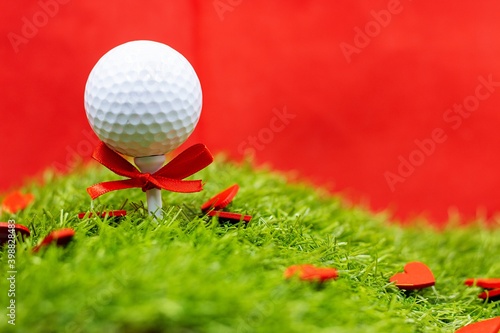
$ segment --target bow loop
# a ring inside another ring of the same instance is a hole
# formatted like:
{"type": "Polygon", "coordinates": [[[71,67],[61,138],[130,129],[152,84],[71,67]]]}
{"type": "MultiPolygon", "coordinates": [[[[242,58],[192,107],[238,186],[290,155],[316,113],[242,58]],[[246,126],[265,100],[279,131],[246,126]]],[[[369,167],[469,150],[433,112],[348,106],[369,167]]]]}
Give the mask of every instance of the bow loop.
{"type": "Polygon", "coordinates": [[[130,178],[128,179],[104,182],[88,187],[87,191],[93,200],[94,199],[107,192],[129,188],[141,188],[143,192],[152,189],[163,189],[175,192],[197,192],[202,190],[202,185],[201,180],[182,180],[185,178],[201,170],[207,166],[213,161],[213,157],[205,145],[199,144],[193,145],[182,152],[171,161],[154,173],[142,173],[124,158],[100,141],[93,154],[92,157],[110,170],[119,175],[130,178]]]}

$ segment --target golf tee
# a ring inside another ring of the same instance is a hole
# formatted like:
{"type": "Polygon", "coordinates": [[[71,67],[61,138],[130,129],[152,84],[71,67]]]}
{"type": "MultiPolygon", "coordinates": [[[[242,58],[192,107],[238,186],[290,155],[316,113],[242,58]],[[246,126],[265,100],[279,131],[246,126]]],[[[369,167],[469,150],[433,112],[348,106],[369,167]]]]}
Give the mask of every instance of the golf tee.
{"type": "MultiPolygon", "coordinates": [[[[135,157],[134,161],[135,163],[142,173],[153,173],[159,170],[164,164],[166,159],[164,155],[154,155],[156,156],[135,157]]],[[[161,189],[151,189],[146,191],[147,202],[147,206],[149,214],[154,216],[158,218],[162,218],[162,206],[161,189]]]]}

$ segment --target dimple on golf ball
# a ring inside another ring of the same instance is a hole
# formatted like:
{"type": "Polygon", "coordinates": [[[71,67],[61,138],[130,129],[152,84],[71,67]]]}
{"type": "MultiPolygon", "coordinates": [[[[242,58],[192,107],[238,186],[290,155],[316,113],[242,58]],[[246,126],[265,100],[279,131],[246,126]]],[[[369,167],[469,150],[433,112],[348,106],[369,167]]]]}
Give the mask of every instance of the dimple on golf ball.
{"type": "Polygon", "coordinates": [[[192,133],[199,119],[202,105],[202,93],[199,80],[192,66],[179,52],[164,44],[152,41],[141,40],[128,42],[112,49],[99,59],[89,75],[85,89],[84,101],[87,118],[98,138],[115,151],[133,157],[160,155],[166,154],[181,145],[192,133]]]}

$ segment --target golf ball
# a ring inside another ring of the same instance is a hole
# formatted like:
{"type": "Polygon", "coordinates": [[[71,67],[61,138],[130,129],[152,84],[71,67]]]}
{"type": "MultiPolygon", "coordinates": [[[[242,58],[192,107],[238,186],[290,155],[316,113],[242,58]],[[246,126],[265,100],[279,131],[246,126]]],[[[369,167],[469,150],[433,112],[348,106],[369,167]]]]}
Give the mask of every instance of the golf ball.
{"type": "Polygon", "coordinates": [[[84,104],[89,124],[100,140],[117,152],[134,157],[161,155],[168,153],[182,144],[193,131],[199,119],[202,105],[202,93],[199,80],[192,66],[179,52],[164,44],[152,41],[140,40],[125,43],[112,49],[99,59],[89,75],[85,88],[84,104]]]}

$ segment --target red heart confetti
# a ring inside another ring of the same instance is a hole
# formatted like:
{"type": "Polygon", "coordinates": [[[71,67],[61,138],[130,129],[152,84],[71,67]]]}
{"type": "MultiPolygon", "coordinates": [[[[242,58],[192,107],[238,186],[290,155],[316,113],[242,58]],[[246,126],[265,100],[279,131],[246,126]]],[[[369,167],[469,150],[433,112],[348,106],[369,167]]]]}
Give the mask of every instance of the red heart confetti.
{"type": "Polygon", "coordinates": [[[240,187],[236,184],[217,194],[211,198],[201,206],[201,211],[206,212],[212,209],[217,210],[221,210],[227,206],[233,199],[236,195],[240,187]]]}
{"type": "Polygon", "coordinates": [[[298,276],[302,280],[307,281],[324,282],[328,280],[335,279],[338,277],[338,273],[336,269],[332,268],[317,267],[313,265],[309,264],[305,264],[301,265],[293,265],[287,268],[284,273],[284,278],[289,279],[294,276],[298,276]]]}
{"type": "Polygon", "coordinates": [[[454,332],[457,333],[498,333],[500,330],[500,317],[497,317],[490,319],[470,324],[463,327],[456,331],[454,332]]]}
{"type": "Polygon", "coordinates": [[[390,278],[390,282],[394,282],[397,287],[401,289],[410,290],[420,289],[432,286],[435,284],[435,279],[431,270],[424,264],[420,262],[410,262],[405,265],[404,269],[404,273],[397,273],[390,278]]]}
{"type": "Polygon", "coordinates": [[[218,217],[220,220],[235,223],[241,222],[249,223],[252,217],[248,215],[222,211],[233,199],[239,190],[239,186],[236,184],[220,192],[211,198],[201,206],[201,210],[209,216],[213,217],[214,216],[218,217]]]}
{"type": "Polygon", "coordinates": [[[500,288],[496,288],[498,289],[493,289],[484,291],[478,295],[478,297],[485,300],[489,300],[494,301],[498,299],[500,299],[500,288]]]}
{"type": "MultiPolygon", "coordinates": [[[[105,216],[112,217],[121,217],[126,216],[126,211],[124,210],[112,210],[114,211],[102,212],[96,212],[95,215],[96,215],[102,218],[107,217],[105,216]]],[[[82,219],[86,216],[89,218],[93,217],[94,215],[94,213],[90,212],[83,212],[78,214],[78,218],[82,219]]]]}
{"type": "Polygon", "coordinates": [[[215,216],[222,220],[230,222],[234,222],[236,223],[241,221],[246,223],[250,222],[250,221],[252,217],[249,215],[245,215],[236,213],[212,210],[207,213],[207,215],[212,217],[215,216]]]}
{"type": "Polygon", "coordinates": [[[24,194],[18,191],[8,194],[3,200],[1,205],[2,209],[12,214],[16,213],[21,210],[26,208],[34,199],[34,195],[30,193],[24,194]]]}
{"type": "Polygon", "coordinates": [[[66,246],[73,238],[75,234],[74,230],[70,228],[65,228],[67,229],[63,229],[57,230],[52,232],[44,238],[40,244],[33,248],[33,252],[38,252],[42,248],[54,244],[58,246],[66,246]]]}
{"type": "Polygon", "coordinates": [[[7,243],[9,239],[9,234],[13,235],[10,237],[15,237],[15,234],[21,235],[21,237],[27,237],[30,235],[30,231],[27,227],[20,224],[18,224],[7,222],[0,222],[0,246],[1,246],[7,243]]]}
{"type": "Polygon", "coordinates": [[[470,286],[475,286],[480,287],[486,289],[493,289],[500,288],[500,278],[470,278],[465,280],[465,285],[470,286]]]}
{"type": "Polygon", "coordinates": [[[487,289],[479,294],[478,297],[484,300],[496,301],[496,300],[500,299],[500,278],[470,278],[465,280],[465,285],[470,286],[474,286],[482,288],[487,289]]]}

